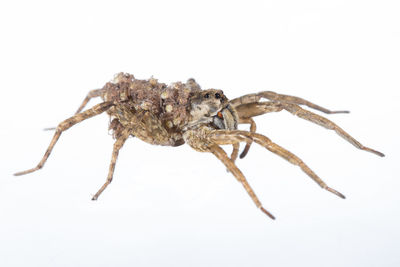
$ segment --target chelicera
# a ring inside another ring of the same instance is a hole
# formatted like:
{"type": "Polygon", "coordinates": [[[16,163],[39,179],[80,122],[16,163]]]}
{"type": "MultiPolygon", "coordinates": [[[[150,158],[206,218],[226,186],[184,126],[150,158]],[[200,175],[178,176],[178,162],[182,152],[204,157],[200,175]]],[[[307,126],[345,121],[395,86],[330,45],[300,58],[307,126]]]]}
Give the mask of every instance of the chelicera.
{"type": "Polygon", "coordinates": [[[179,146],[185,143],[200,152],[208,152],[214,154],[243,186],[257,207],[271,218],[275,219],[273,215],[264,208],[243,174],[235,164],[238,155],[240,143],[245,143],[245,147],[239,158],[245,157],[254,142],[297,166],[322,188],[340,197],[345,198],[343,194],[330,187],[298,157],[284,148],[278,145],[265,136],[256,132],[256,124],[253,117],[272,112],[277,112],[285,110],[299,117],[334,131],[340,136],[359,149],[367,151],[383,157],[384,154],[363,145],[330,120],[300,107],[305,106],[328,114],[339,113],[348,113],[348,111],[331,111],[298,97],[279,94],[269,91],[249,94],[230,100],[226,97],[222,90],[212,89],[202,90],[194,79],[189,79],[186,83],[178,82],[168,85],[159,82],[153,78],[146,80],[135,79],[133,75],[119,72],[111,82],[106,83],[103,88],[90,91],[77,111],[75,115],[61,122],[55,129],[54,135],[43,157],[36,167],[14,174],[24,175],[41,169],[44,165],[61,134],[75,124],[105,112],[110,116],[110,126],[115,140],[107,180],[91,199],[96,200],[109,184],[111,183],[119,151],[129,137],[136,137],[150,144],[166,146],[179,146]],[[100,96],[103,102],[83,111],[90,99],[100,96]],[[230,156],[219,146],[232,144],[233,150],[230,156]],[[250,131],[238,130],[238,124],[250,124],[250,131]]]}

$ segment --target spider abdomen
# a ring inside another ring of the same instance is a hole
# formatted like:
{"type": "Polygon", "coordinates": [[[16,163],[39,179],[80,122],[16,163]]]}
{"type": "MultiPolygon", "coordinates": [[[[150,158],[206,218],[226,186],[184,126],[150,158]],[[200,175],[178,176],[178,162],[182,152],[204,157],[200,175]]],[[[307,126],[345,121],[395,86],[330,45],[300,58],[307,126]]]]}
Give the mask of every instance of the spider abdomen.
{"type": "MultiPolygon", "coordinates": [[[[189,106],[190,97],[197,91],[201,91],[200,87],[193,79],[189,79],[187,83],[177,82],[168,86],[163,83],[159,83],[156,79],[140,80],[134,78],[134,76],[126,73],[120,73],[115,76],[113,81],[107,83],[103,88],[103,92],[102,97],[104,101],[111,101],[116,105],[107,112],[107,113],[125,127],[132,129],[132,134],[146,142],[158,145],[176,146],[184,143],[182,136],[182,129],[190,119],[189,106]]],[[[110,127],[111,131],[115,128],[110,127]]],[[[118,123],[114,122],[115,126],[118,123]]]]}

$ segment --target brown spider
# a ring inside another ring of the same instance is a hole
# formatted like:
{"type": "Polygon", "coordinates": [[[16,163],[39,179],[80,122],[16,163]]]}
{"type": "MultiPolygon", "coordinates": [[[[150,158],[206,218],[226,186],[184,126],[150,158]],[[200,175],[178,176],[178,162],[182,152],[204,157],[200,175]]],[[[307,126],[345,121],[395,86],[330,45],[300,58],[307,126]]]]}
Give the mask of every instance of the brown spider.
{"type": "Polygon", "coordinates": [[[339,113],[348,113],[348,111],[331,111],[298,97],[283,95],[268,91],[243,96],[229,101],[221,90],[212,89],[202,90],[193,78],[184,83],[178,82],[168,86],[152,78],[148,80],[138,80],[132,75],[125,73],[119,73],[101,89],[90,91],[77,111],[75,115],[63,121],[56,127],[54,136],[43,157],[36,167],[13,174],[18,176],[30,173],[42,168],[49,156],[61,133],[78,123],[106,111],[110,117],[109,129],[112,130],[115,141],[107,179],[104,184],[91,199],[96,201],[99,196],[112,181],[116,162],[119,151],[129,136],[135,136],[144,141],[154,145],[177,146],[187,143],[195,150],[203,152],[211,152],[218,158],[243,186],[254,202],[256,206],[274,220],[273,215],[264,208],[247,181],[245,177],[235,164],[239,150],[239,143],[245,142],[246,146],[240,156],[241,159],[246,155],[253,141],[299,167],[321,187],[345,199],[343,194],[327,186],[300,158],[273,142],[263,135],[256,133],[256,125],[252,117],[271,112],[277,112],[285,110],[301,118],[335,131],[339,135],[356,147],[383,157],[383,153],[364,146],[330,120],[302,108],[298,105],[304,105],[328,114],[339,113]],[[82,111],[91,98],[100,96],[103,102],[87,110],[82,111]],[[230,158],[219,145],[233,145],[233,150],[230,158]],[[250,124],[250,131],[237,130],[238,124],[250,124]],[[270,101],[261,102],[263,98],[270,101]]]}

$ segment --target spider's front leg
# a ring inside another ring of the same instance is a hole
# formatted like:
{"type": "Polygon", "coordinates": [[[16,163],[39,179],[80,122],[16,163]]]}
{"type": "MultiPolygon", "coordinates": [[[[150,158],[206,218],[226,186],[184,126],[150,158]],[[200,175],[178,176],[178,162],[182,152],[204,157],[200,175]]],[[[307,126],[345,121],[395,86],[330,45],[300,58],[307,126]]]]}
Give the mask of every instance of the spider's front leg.
{"type": "MultiPolygon", "coordinates": [[[[251,118],[253,117],[272,112],[278,112],[282,110],[282,108],[279,103],[269,102],[262,102],[248,103],[245,101],[256,100],[252,97],[244,96],[244,100],[242,100],[243,104],[240,104],[240,98],[234,99],[229,102],[234,106],[236,105],[235,109],[238,115],[239,120],[239,124],[250,124],[250,132],[255,133],[257,128],[255,121],[251,118]]],[[[241,159],[246,156],[250,148],[252,141],[247,141],[246,145],[240,156],[241,159]]]]}
{"type": "MultiPolygon", "coordinates": [[[[283,109],[280,102],[291,103],[299,105],[305,105],[311,108],[318,110],[327,114],[345,113],[349,113],[349,111],[332,111],[306,100],[299,97],[280,94],[270,91],[265,91],[257,93],[249,94],[230,100],[230,104],[235,108],[239,116],[240,123],[250,123],[250,132],[255,132],[256,127],[255,122],[251,119],[253,117],[261,115],[272,112],[278,112],[283,109]],[[268,99],[273,101],[263,102],[258,102],[263,98],[268,99]]],[[[252,142],[248,142],[245,148],[241,154],[239,158],[244,158],[248,152],[252,142]]]]}
{"type": "MultiPolygon", "coordinates": [[[[255,133],[255,122],[251,119],[253,117],[265,114],[271,112],[278,112],[283,109],[280,102],[291,103],[299,105],[304,105],[328,114],[345,113],[349,113],[349,111],[343,110],[333,111],[326,108],[320,106],[302,98],[295,96],[286,95],[278,94],[274,92],[270,91],[265,91],[257,93],[244,95],[240,97],[230,100],[229,102],[236,110],[242,123],[251,123],[250,132],[255,133]],[[258,102],[263,98],[268,99],[273,101],[265,102],[258,102]]],[[[251,142],[248,142],[240,157],[241,158],[245,157],[250,148],[251,142]]]]}
{"type": "MultiPolygon", "coordinates": [[[[276,93],[271,91],[262,91],[262,92],[244,95],[240,97],[230,100],[230,102],[235,108],[243,104],[256,103],[263,98],[273,101],[289,103],[300,105],[304,105],[327,114],[348,113],[350,111],[342,110],[336,111],[332,111],[326,108],[320,106],[309,101],[299,97],[281,94],[276,93]]],[[[262,114],[257,114],[260,115],[262,114]]],[[[252,115],[255,116],[257,115],[252,115]]]]}
{"type": "MultiPolygon", "coordinates": [[[[257,207],[258,208],[272,219],[276,219],[273,215],[263,207],[260,201],[247,181],[245,177],[238,167],[237,167],[232,159],[228,157],[228,156],[222,148],[218,146],[217,142],[213,141],[211,138],[213,130],[207,126],[203,126],[193,130],[186,131],[184,135],[185,142],[188,144],[194,149],[201,152],[210,152],[214,154],[226,167],[235,177],[242,185],[245,189],[257,207]]],[[[233,145],[238,143],[243,140],[233,140],[232,138],[231,142],[225,142],[225,144],[233,145]]]]}
{"type": "Polygon", "coordinates": [[[263,135],[239,130],[235,130],[231,131],[227,130],[215,130],[210,132],[208,136],[208,140],[214,144],[223,145],[230,144],[233,142],[247,142],[251,140],[264,147],[270,151],[276,154],[285,159],[291,163],[298,166],[311,178],[322,188],[344,199],[346,197],[336,190],[328,187],[326,183],[307,166],[302,160],[292,153],[284,148],[272,142],[270,139],[263,135]]]}
{"type": "Polygon", "coordinates": [[[327,129],[333,130],[340,136],[359,149],[370,152],[382,157],[384,156],[384,154],[376,150],[370,148],[363,145],[340,127],[331,121],[324,117],[302,108],[298,105],[305,105],[328,114],[341,113],[348,113],[348,111],[332,111],[312,103],[306,100],[297,97],[277,94],[273,92],[266,91],[255,94],[246,95],[232,100],[230,102],[235,108],[239,117],[239,120],[244,120],[271,112],[277,112],[285,110],[296,116],[319,125],[327,129]],[[262,98],[266,98],[272,100],[267,102],[257,102],[262,98]]]}
{"type": "Polygon", "coordinates": [[[230,145],[242,142],[255,142],[285,159],[291,163],[298,166],[322,188],[342,198],[346,197],[339,192],[327,186],[327,184],[308,167],[302,160],[292,153],[276,144],[266,137],[260,134],[245,131],[235,130],[215,130],[206,126],[202,126],[195,130],[187,131],[184,135],[185,141],[193,148],[198,151],[205,152],[212,152],[217,158],[221,160],[228,169],[244,187],[258,208],[259,208],[270,217],[274,219],[274,217],[268,211],[263,208],[261,203],[248,183],[245,177],[235,164],[226,154],[223,149],[218,146],[221,145],[230,145]]]}

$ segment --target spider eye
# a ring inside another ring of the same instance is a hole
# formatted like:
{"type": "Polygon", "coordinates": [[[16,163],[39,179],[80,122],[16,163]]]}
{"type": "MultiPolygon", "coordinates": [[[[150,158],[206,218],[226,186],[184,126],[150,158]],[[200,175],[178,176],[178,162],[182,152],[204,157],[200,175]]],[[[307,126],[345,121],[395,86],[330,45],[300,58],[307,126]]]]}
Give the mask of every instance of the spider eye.
{"type": "Polygon", "coordinates": [[[222,96],[218,93],[215,94],[216,99],[220,99],[221,97],[222,96]]]}
{"type": "Polygon", "coordinates": [[[206,93],[204,96],[204,98],[209,98],[209,93],[206,93]]]}

